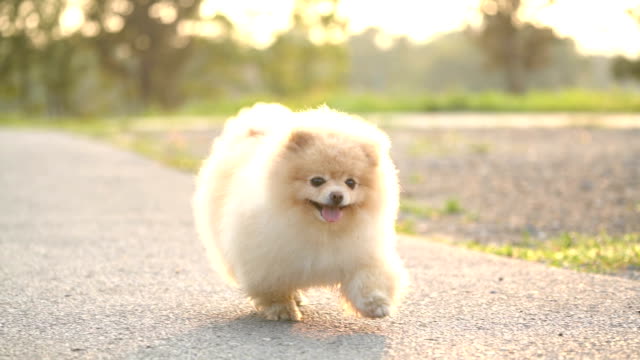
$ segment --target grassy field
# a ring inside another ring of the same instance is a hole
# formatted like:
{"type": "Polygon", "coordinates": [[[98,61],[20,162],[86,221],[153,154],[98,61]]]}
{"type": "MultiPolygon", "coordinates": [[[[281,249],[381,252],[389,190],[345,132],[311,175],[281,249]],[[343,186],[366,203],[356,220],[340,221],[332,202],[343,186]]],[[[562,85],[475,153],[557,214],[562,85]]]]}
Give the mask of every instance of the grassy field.
{"type": "MultiPolygon", "coordinates": [[[[570,113],[631,113],[640,112],[640,91],[622,90],[606,90],[565,89],[556,91],[531,91],[518,95],[497,91],[474,92],[416,93],[390,93],[386,94],[349,92],[313,93],[296,96],[281,97],[270,94],[258,94],[189,102],[173,110],[161,109],[153,106],[142,112],[128,115],[116,115],[122,118],[131,117],[142,117],[174,119],[178,117],[225,117],[236,113],[241,109],[259,102],[274,102],[281,103],[296,111],[317,107],[324,104],[341,111],[364,114],[369,113],[452,112],[535,113],[555,112],[570,113]]],[[[28,117],[30,120],[43,114],[5,113],[0,119],[0,124],[5,123],[12,119],[28,117]]],[[[102,119],[112,114],[95,114],[94,117],[102,119]]],[[[55,122],[64,122],[64,118],[55,118],[55,122]]]]}
{"type": "Polygon", "coordinates": [[[604,273],[611,273],[625,270],[629,268],[640,268],[640,233],[626,234],[618,236],[612,236],[605,233],[594,235],[590,235],[574,233],[567,233],[543,242],[533,241],[525,237],[522,241],[513,244],[497,245],[487,245],[472,241],[465,244],[468,248],[503,256],[546,263],[552,266],[569,268],[577,270],[604,273]]]}
{"type": "MultiPolygon", "coordinates": [[[[243,107],[248,106],[258,101],[267,102],[279,102],[297,110],[313,107],[323,104],[342,111],[359,113],[384,112],[468,111],[491,112],[640,112],[640,94],[628,91],[597,91],[577,90],[547,91],[531,91],[521,95],[516,95],[498,92],[465,93],[455,92],[432,94],[425,93],[395,94],[351,93],[312,94],[294,98],[290,97],[284,98],[266,95],[187,104],[172,113],[179,115],[190,115],[233,114],[243,107]]],[[[149,114],[157,114],[161,112],[150,111],[149,114]]]]}
{"type": "MultiPolygon", "coordinates": [[[[457,239],[453,244],[484,252],[515,258],[545,263],[551,265],[585,271],[604,273],[611,273],[631,268],[636,269],[640,268],[640,234],[627,234],[619,236],[568,233],[561,236],[545,240],[532,241],[526,237],[511,244],[495,245],[457,239]]],[[[174,144],[139,136],[135,129],[145,125],[146,119],[133,121],[129,119],[37,119],[14,118],[0,118],[0,126],[35,128],[52,128],[92,137],[141,154],[183,171],[194,172],[198,169],[201,159],[174,144]]],[[[398,223],[398,231],[409,234],[414,233],[416,220],[422,218],[436,219],[456,215],[460,221],[477,216],[468,211],[454,198],[446,200],[441,206],[428,206],[405,197],[401,204],[401,219],[398,223]]],[[[163,120],[161,125],[169,127],[176,125],[170,120],[163,120]]]]}
{"type": "MultiPolygon", "coordinates": [[[[605,233],[601,233],[596,235],[569,232],[544,240],[533,240],[528,234],[524,234],[522,238],[512,243],[502,244],[484,243],[473,240],[453,239],[437,236],[433,240],[464,247],[474,250],[512,258],[544,263],[551,266],[598,273],[614,273],[630,269],[640,269],[640,233],[632,233],[615,236],[605,233]]],[[[450,216],[456,216],[457,221],[467,221],[476,215],[467,211],[456,199],[448,199],[439,207],[434,207],[409,199],[402,199],[400,206],[401,215],[396,226],[397,232],[415,235],[417,223],[421,218],[434,219],[450,216]]]]}

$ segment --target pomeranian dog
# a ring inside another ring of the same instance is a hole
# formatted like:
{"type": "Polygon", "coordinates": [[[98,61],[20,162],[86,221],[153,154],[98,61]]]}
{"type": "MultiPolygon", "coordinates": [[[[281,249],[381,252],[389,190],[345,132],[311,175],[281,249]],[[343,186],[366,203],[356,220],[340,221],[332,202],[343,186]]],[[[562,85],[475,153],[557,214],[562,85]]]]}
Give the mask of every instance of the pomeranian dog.
{"type": "Polygon", "coordinates": [[[313,287],[338,287],[346,305],[360,315],[372,318],[387,317],[398,302],[405,278],[405,271],[396,249],[395,221],[397,216],[399,191],[397,171],[389,155],[390,142],[387,136],[375,126],[355,117],[334,111],[327,107],[296,113],[278,104],[257,104],[228,120],[221,135],[214,141],[211,154],[200,170],[193,202],[197,230],[213,265],[227,280],[238,285],[250,298],[261,315],[270,320],[301,320],[301,314],[298,307],[304,300],[303,290],[313,287]]]}

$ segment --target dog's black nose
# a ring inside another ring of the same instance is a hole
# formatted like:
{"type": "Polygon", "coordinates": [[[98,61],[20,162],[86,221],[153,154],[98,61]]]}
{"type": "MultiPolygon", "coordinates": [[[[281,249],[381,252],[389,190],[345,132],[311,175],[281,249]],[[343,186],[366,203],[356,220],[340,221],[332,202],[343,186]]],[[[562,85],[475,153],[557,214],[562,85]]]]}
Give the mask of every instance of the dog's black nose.
{"type": "Polygon", "coordinates": [[[331,201],[333,205],[337,205],[336,206],[341,204],[344,198],[343,194],[340,192],[331,192],[329,195],[331,201]]]}

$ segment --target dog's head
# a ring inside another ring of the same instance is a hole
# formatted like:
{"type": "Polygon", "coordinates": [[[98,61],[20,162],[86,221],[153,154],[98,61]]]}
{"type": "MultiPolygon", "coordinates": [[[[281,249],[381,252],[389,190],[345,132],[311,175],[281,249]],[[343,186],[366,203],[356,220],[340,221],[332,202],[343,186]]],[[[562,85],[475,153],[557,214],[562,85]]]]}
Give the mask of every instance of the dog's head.
{"type": "Polygon", "coordinates": [[[290,208],[295,208],[306,216],[312,217],[321,222],[338,225],[350,221],[358,212],[370,209],[377,204],[379,152],[375,143],[347,134],[324,129],[299,129],[293,131],[286,140],[272,175],[276,183],[278,201],[290,208]]]}

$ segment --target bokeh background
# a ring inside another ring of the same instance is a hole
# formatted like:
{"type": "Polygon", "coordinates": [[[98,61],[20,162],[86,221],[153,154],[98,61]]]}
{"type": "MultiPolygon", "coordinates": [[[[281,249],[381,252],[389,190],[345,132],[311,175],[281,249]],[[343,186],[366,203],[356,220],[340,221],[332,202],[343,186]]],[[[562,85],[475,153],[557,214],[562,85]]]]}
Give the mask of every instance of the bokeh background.
{"type": "Polygon", "coordinates": [[[625,0],[454,0],[447,1],[281,0],[262,1],[252,0],[4,0],[0,2],[0,112],[7,114],[34,114],[48,117],[126,115],[157,113],[207,114],[230,113],[257,100],[281,101],[295,107],[315,106],[323,102],[346,111],[428,111],[432,110],[555,111],[639,111],[640,49],[640,2],[625,0]]]}

